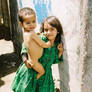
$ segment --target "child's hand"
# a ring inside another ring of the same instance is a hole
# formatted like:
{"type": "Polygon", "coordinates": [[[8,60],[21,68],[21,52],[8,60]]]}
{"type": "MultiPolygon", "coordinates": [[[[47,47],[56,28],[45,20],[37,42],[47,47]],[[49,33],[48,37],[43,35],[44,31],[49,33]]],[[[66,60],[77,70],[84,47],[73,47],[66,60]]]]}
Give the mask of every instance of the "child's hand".
{"type": "Polygon", "coordinates": [[[31,66],[28,62],[30,61],[26,60],[25,63],[25,64],[27,68],[31,68],[31,66]]]}
{"type": "Polygon", "coordinates": [[[47,37],[46,31],[45,33],[44,31],[43,35],[47,37]]]}
{"type": "Polygon", "coordinates": [[[63,47],[62,43],[57,46],[57,47],[59,51],[59,53],[63,53],[63,47]]]}
{"type": "Polygon", "coordinates": [[[51,42],[49,41],[47,42],[48,48],[51,47],[51,42]]]}

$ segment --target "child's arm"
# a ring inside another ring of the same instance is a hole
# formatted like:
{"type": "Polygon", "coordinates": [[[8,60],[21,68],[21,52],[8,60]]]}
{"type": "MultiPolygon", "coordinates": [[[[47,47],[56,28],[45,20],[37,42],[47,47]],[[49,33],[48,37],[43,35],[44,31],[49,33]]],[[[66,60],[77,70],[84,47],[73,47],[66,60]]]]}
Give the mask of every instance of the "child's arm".
{"type": "Polygon", "coordinates": [[[27,63],[28,59],[27,49],[24,43],[22,43],[22,47],[21,54],[22,60],[25,64],[27,67],[27,68],[31,68],[30,64],[27,63]]]}
{"type": "Polygon", "coordinates": [[[25,64],[27,68],[31,68],[31,65],[27,62],[29,61],[28,58],[28,54],[26,53],[22,53],[22,59],[25,64]]]}
{"type": "Polygon", "coordinates": [[[44,48],[49,48],[51,45],[50,41],[46,42],[43,41],[36,33],[32,33],[31,36],[34,41],[40,46],[44,48]]]}
{"type": "Polygon", "coordinates": [[[22,53],[22,58],[23,62],[27,61],[28,59],[28,54],[26,53],[22,53]]]}

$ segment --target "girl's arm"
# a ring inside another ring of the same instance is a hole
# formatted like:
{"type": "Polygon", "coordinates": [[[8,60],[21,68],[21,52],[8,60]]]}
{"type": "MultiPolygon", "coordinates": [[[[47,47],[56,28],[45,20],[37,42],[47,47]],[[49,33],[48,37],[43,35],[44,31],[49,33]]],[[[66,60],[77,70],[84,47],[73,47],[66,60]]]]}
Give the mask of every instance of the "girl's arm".
{"type": "Polygon", "coordinates": [[[55,64],[63,61],[63,48],[61,44],[59,44],[56,49],[55,54],[56,52],[55,56],[55,60],[53,64],[55,64]]]}
{"type": "Polygon", "coordinates": [[[43,41],[36,33],[32,33],[31,36],[34,41],[40,46],[43,48],[49,48],[51,45],[50,41],[46,42],[43,41]]]}
{"type": "Polygon", "coordinates": [[[62,43],[57,46],[57,47],[59,51],[58,54],[59,54],[59,58],[62,56],[63,52],[63,44],[62,43]]]}

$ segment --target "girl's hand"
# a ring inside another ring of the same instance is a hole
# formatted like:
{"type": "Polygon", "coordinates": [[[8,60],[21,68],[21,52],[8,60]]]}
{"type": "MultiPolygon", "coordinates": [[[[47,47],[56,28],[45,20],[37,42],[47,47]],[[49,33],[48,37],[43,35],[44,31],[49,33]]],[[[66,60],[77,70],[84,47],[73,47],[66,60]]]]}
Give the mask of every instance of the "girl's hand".
{"type": "Polygon", "coordinates": [[[59,59],[63,53],[64,49],[63,51],[63,45],[61,44],[60,43],[57,47],[59,51],[59,59]]]}
{"type": "Polygon", "coordinates": [[[62,43],[57,46],[57,47],[59,51],[59,53],[63,53],[63,47],[62,43]]]}

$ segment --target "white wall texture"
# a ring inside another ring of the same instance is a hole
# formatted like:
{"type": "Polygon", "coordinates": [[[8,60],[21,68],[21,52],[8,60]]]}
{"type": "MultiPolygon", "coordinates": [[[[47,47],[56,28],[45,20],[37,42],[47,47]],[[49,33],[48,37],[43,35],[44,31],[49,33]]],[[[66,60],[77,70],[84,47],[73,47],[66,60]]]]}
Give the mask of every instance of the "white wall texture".
{"type": "Polygon", "coordinates": [[[80,89],[81,88],[80,83],[79,65],[80,63],[79,57],[80,51],[80,32],[79,34],[80,26],[80,14],[79,16],[80,10],[80,2],[77,0],[78,1],[68,0],[54,0],[56,1],[52,2],[52,7],[55,7],[53,8],[52,9],[53,15],[57,16],[60,20],[63,27],[64,33],[64,55],[63,53],[64,58],[64,62],[61,64],[59,64],[59,68],[60,80],[60,85],[61,83],[60,87],[62,92],[81,92],[80,89]]]}
{"type": "MultiPolygon", "coordinates": [[[[63,25],[64,35],[64,52],[63,54],[64,58],[64,62],[61,64],[59,64],[59,71],[60,79],[56,79],[61,81],[58,83],[62,85],[58,86],[59,87],[61,88],[61,92],[92,92],[92,73],[91,75],[92,69],[92,37],[91,39],[92,33],[92,0],[58,0],[54,0],[52,3],[52,14],[56,16],[61,20],[61,24],[63,25]]],[[[55,71],[54,74],[54,79],[58,78],[55,75],[55,71]]],[[[56,69],[54,65],[54,70],[56,69]]]]}
{"type": "Polygon", "coordinates": [[[86,27],[85,28],[87,36],[86,49],[87,53],[84,63],[84,67],[83,71],[84,69],[83,79],[82,92],[92,92],[92,37],[91,39],[92,35],[92,0],[87,0],[88,2],[89,3],[84,2],[86,3],[86,7],[85,7],[88,11],[87,10],[87,14],[85,14],[86,20],[86,27]]]}

